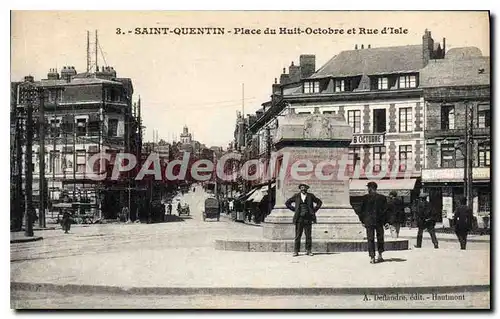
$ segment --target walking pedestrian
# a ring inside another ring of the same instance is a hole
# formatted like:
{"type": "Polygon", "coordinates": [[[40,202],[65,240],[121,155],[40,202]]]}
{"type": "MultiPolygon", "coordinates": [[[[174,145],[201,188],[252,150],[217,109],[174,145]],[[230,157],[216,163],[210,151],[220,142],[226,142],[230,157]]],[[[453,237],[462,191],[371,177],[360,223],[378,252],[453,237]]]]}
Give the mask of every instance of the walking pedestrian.
{"type": "Polygon", "coordinates": [[[466,250],[467,237],[468,233],[472,230],[473,216],[472,209],[466,205],[466,198],[461,196],[460,201],[460,205],[456,209],[454,213],[454,217],[453,218],[455,226],[455,232],[459,241],[461,250],[466,250]]]}
{"type": "Polygon", "coordinates": [[[384,227],[388,228],[389,227],[387,215],[387,200],[385,196],[377,193],[378,185],[374,182],[370,182],[367,184],[368,194],[364,195],[359,218],[366,229],[367,234],[368,250],[370,259],[370,263],[383,262],[384,260],[382,255],[384,251],[384,227]],[[377,237],[377,245],[378,257],[375,261],[375,232],[377,237]]]}
{"type": "Polygon", "coordinates": [[[305,246],[307,255],[313,256],[312,249],[312,223],[316,223],[316,212],[322,207],[322,201],[313,194],[308,192],[309,186],[305,184],[300,184],[299,186],[300,192],[295,194],[285,202],[286,207],[294,212],[293,221],[295,225],[295,230],[294,251],[293,256],[299,256],[301,238],[304,231],[306,240],[305,246]]]}
{"type": "Polygon", "coordinates": [[[397,196],[397,191],[391,191],[387,203],[387,208],[388,206],[387,212],[390,226],[391,238],[398,238],[400,230],[401,225],[405,220],[405,214],[402,206],[402,202],[397,196]]]}
{"type": "Polygon", "coordinates": [[[437,239],[435,231],[435,225],[437,221],[437,216],[433,212],[427,199],[427,195],[422,193],[416,205],[417,225],[418,229],[417,236],[417,243],[414,248],[421,248],[422,242],[423,232],[425,229],[429,232],[433,244],[435,249],[439,248],[437,239]]]}
{"type": "Polygon", "coordinates": [[[168,215],[171,215],[172,213],[172,205],[170,201],[168,204],[168,215]]]}
{"type": "Polygon", "coordinates": [[[71,215],[69,211],[68,210],[64,210],[63,213],[61,225],[64,232],[65,233],[67,234],[69,232],[71,225],[71,215]]]}

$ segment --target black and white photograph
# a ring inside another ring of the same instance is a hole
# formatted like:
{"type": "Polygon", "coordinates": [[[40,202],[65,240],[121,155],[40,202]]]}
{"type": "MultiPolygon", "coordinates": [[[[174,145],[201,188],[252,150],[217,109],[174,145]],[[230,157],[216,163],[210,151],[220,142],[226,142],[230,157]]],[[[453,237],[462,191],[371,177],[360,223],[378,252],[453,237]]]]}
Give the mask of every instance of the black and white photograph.
{"type": "Polygon", "coordinates": [[[492,145],[490,11],[471,11],[36,11],[12,10],[10,16],[10,306],[13,310],[112,309],[212,310],[239,309],[388,309],[420,310],[491,309],[492,145]]]}

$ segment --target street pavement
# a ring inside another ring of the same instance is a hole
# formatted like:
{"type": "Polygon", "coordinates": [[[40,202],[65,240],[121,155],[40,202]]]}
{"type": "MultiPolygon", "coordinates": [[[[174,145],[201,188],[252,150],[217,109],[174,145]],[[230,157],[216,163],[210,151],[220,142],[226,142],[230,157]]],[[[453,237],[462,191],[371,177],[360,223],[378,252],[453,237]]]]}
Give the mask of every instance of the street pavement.
{"type": "MultiPolygon", "coordinates": [[[[213,303],[214,307],[231,308],[227,303],[233,300],[236,305],[261,308],[256,306],[255,295],[274,295],[265,299],[264,306],[283,308],[296,307],[343,307],[331,302],[324,296],[313,302],[300,302],[298,297],[279,297],[281,293],[285,295],[303,294],[313,296],[320,294],[335,295],[349,294],[354,305],[370,306],[358,298],[365,291],[395,291],[399,288],[417,292],[436,287],[447,287],[449,294],[469,290],[465,305],[483,305],[485,300],[489,301],[489,294],[486,289],[490,283],[490,263],[489,242],[471,243],[470,250],[460,251],[457,243],[443,242],[438,251],[426,240],[422,249],[389,252],[385,254],[386,262],[370,266],[367,253],[359,252],[293,257],[287,253],[267,253],[220,251],[214,249],[214,239],[261,238],[262,228],[234,222],[227,219],[202,221],[201,213],[206,195],[199,186],[195,192],[186,194],[182,199],[191,206],[191,216],[176,222],[153,224],[106,224],[72,228],[70,234],[65,234],[60,230],[49,230],[36,232],[43,240],[35,242],[11,244],[11,282],[30,284],[51,284],[69,288],[82,297],[81,302],[71,296],[61,298],[57,307],[91,307],[107,308],[117,304],[127,308],[127,298],[130,307],[158,308],[171,307],[204,308],[211,303],[203,301],[203,288],[211,288],[229,296],[239,288],[238,295],[213,303]],[[94,294],[104,287],[113,287],[131,291],[134,287],[144,294],[154,292],[158,302],[147,302],[148,298],[120,294],[101,298],[86,296],[90,291],[94,294]],[[181,297],[189,293],[196,294],[196,298],[181,297]],[[159,294],[178,298],[157,298],[159,294]]],[[[12,307],[42,307],[44,303],[56,305],[58,299],[56,291],[34,292],[13,289],[12,307]]],[[[401,307],[401,302],[394,301],[377,307],[401,307]]],[[[417,303],[423,307],[435,307],[443,302],[417,303]]],[[[446,301],[446,305],[452,307],[451,301],[446,301]]],[[[414,307],[408,302],[405,307],[414,307]]]]}

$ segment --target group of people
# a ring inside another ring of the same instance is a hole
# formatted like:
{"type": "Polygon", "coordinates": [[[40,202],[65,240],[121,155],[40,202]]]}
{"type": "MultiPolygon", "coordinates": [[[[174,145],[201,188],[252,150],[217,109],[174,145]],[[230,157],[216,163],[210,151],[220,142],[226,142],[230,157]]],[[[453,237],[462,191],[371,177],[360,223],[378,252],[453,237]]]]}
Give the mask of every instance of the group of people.
{"type": "MultiPolygon", "coordinates": [[[[377,192],[378,184],[370,181],[367,185],[368,193],[363,198],[361,207],[357,212],[360,221],[366,230],[366,234],[370,263],[383,262],[384,242],[384,233],[386,229],[390,229],[392,237],[398,238],[401,224],[405,221],[405,214],[401,200],[397,197],[397,192],[393,191],[387,197],[377,192]],[[375,235],[376,236],[378,256],[375,260],[375,235]]],[[[305,246],[307,255],[312,256],[312,224],[316,222],[316,212],[322,207],[322,201],[313,194],[308,192],[309,186],[305,184],[299,184],[300,192],[294,195],[285,202],[286,207],[294,212],[293,221],[295,228],[294,256],[299,256],[301,236],[305,233],[306,241],[305,246]]],[[[424,229],[428,231],[435,249],[439,248],[435,227],[439,217],[431,208],[426,194],[421,194],[415,206],[418,231],[417,232],[417,242],[414,248],[421,248],[424,229]]],[[[466,201],[463,197],[454,213],[455,229],[462,250],[466,249],[467,236],[472,228],[473,215],[471,209],[466,205],[466,201]]]]}

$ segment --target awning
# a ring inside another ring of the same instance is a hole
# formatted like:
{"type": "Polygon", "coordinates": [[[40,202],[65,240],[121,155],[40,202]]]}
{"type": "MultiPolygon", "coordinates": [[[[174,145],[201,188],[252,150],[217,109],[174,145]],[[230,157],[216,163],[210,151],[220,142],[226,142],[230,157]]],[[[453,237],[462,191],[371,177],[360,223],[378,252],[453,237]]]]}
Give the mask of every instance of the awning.
{"type": "MultiPolygon", "coordinates": [[[[410,196],[410,192],[414,189],[415,185],[416,179],[391,179],[389,180],[375,180],[378,186],[377,192],[384,195],[388,195],[392,191],[396,191],[398,194],[398,196],[410,196]]],[[[361,196],[367,194],[367,184],[371,180],[360,180],[356,179],[350,181],[350,196],[361,196]]]]}
{"type": "MultiPolygon", "coordinates": [[[[264,196],[268,194],[268,185],[265,185],[258,187],[254,193],[246,200],[248,201],[259,202],[262,200],[264,196]]],[[[272,185],[271,183],[271,188],[275,187],[275,183],[273,183],[272,185]]]]}

